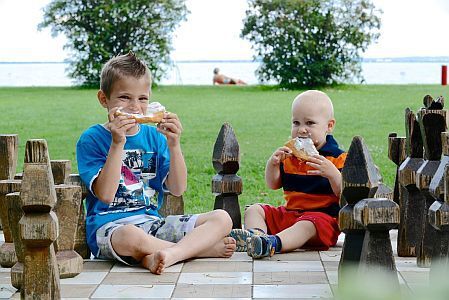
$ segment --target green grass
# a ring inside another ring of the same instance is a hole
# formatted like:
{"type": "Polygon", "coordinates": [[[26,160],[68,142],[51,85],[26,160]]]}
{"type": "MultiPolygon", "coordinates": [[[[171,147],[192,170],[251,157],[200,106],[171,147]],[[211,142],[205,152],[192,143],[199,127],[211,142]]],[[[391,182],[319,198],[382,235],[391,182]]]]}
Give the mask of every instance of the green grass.
{"type": "MultiPolygon", "coordinates": [[[[185,195],[186,210],[189,214],[213,209],[214,197],[211,192],[211,179],[215,173],[211,162],[213,146],[222,124],[227,121],[232,125],[240,145],[241,164],[238,174],[243,180],[243,193],[239,197],[242,209],[247,204],[258,202],[265,202],[278,205],[283,203],[282,191],[269,191],[264,184],[264,169],[266,161],[273,151],[287,140],[290,134],[290,107],[292,99],[301,91],[281,91],[265,87],[160,86],[153,91],[152,99],[163,103],[169,110],[178,114],[183,125],[182,145],[189,172],[188,189],[185,195]]],[[[51,159],[72,159],[72,170],[77,173],[75,157],[75,144],[82,131],[94,123],[104,123],[107,119],[107,115],[96,99],[96,90],[72,88],[0,88],[0,109],[3,113],[0,122],[1,133],[7,134],[18,133],[20,142],[18,171],[22,170],[25,140],[32,138],[45,138],[48,142],[51,159]]],[[[388,158],[388,134],[392,131],[404,136],[404,109],[409,106],[415,113],[422,105],[422,99],[425,94],[430,94],[435,97],[444,94],[447,88],[437,85],[358,85],[323,89],[333,100],[337,122],[334,135],[344,149],[348,149],[353,136],[359,135],[364,138],[376,164],[380,167],[384,180],[389,186],[393,185],[396,167],[388,158]]]]}

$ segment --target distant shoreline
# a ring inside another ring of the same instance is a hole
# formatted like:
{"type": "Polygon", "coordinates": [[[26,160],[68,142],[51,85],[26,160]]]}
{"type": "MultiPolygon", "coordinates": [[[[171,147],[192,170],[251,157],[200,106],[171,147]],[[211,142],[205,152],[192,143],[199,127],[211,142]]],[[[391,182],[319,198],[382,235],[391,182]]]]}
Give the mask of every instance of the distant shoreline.
{"type": "MultiPolygon", "coordinates": [[[[445,62],[449,63],[449,56],[438,56],[436,57],[395,57],[373,58],[362,58],[362,62],[367,63],[399,63],[404,62],[411,63],[440,62],[445,62]]],[[[256,63],[261,61],[259,60],[175,60],[171,62],[175,63],[173,64],[180,63],[256,63]]],[[[67,64],[71,62],[65,61],[61,61],[57,62],[53,61],[23,61],[25,62],[17,61],[0,61],[0,64],[67,64]]]]}

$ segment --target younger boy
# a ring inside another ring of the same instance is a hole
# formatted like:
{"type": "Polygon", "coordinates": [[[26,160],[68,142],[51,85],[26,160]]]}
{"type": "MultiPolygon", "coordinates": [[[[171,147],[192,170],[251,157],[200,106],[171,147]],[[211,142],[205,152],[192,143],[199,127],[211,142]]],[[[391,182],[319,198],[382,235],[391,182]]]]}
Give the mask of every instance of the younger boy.
{"type": "Polygon", "coordinates": [[[239,229],[232,230],[230,235],[237,240],[237,251],[247,251],[249,255],[255,258],[270,256],[275,253],[288,252],[304,246],[322,249],[327,249],[336,243],[339,233],[337,219],[339,208],[338,202],[341,191],[341,171],[347,154],[339,149],[337,143],[331,134],[335,125],[332,102],[325,93],[314,90],[310,90],[297,95],[292,104],[292,116],[291,137],[310,137],[319,153],[306,162],[298,159],[291,154],[291,150],[285,146],[278,148],[267,161],[265,175],[267,186],[272,189],[284,188],[285,206],[275,207],[264,204],[256,204],[249,207],[245,213],[245,230],[239,229]]]}
{"type": "Polygon", "coordinates": [[[122,115],[114,116],[119,107],[122,112],[145,115],[151,94],[151,75],[147,66],[131,52],[126,55],[117,56],[106,63],[101,74],[101,88],[97,94],[99,102],[108,112],[108,122],[92,126],[82,134],[77,144],[77,157],[80,176],[88,188],[86,225],[87,241],[92,253],[97,257],[117,260],[130,265],[139,264],[156,274],[161,274],[165,268],[178,262],[193,257],[231,257],[235,249],[235,240],[226,236],[232,228],[232,220],[224,210],[216,210],[206,214],[160,217],[158,212],[163,200],[163,193],[166,189],[174,195],[181,195],[186,189],[187,170],[181,149],[180,140],[182,126],[177,114],[165,112],[163,120],[156,127],[138,124],[132,117],[122,115]]]}

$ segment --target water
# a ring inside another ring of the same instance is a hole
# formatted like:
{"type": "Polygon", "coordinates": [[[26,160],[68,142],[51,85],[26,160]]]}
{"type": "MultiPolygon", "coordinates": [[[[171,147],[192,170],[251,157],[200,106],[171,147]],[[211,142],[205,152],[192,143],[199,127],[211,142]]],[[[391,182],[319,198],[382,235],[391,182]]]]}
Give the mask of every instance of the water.
{"type": "MultiPolygon", "coordinates": [[[[447,62],[366,62],[362,63],[362,75],[364,76],[366,84],[441,84],[441,65],[449,63],[447,62]]],[[[240,78],[250,84],[257,84],[259,83],[255,73],[259,63],[241,61],[235,62],[224,61],[222,62],[179,62],[172,68],[168,72],[166,78],[161,79],[161,84],[172,85],[212,85],[212,71],[215,67],[219,67],[222,73],[232,77],[240,78]]],[[[72,85],[71,79],[66,76],[65,71],[67,64],[61,63],[0,63],[0,86],[68,86],[72,85]]]]}

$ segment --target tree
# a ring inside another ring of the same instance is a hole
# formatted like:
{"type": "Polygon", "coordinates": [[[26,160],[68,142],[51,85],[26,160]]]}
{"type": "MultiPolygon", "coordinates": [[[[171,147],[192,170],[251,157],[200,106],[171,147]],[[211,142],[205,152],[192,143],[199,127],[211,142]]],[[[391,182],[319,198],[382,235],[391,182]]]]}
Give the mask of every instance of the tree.
{"type": "Polygon", "coordinates": [[[140,58],[146,61],[155,81],[159,80],[165,71],[164,67],[169,63],[169,53],[171,49],[171,39],[173,31],[180,22],[185,19],[188,12],[183,0],[117,0],[113,1],[103,0],[54,0],[44,8],[43,20],[37,28],[51,27],[53,36],[63,33],[68,41],[64,48],[70,51],[70,57],[69,76],[77,80],[80,84],[98,86],[101,69],[105,62],[114,56],[127,53],[131,50],[140,58]]]}
{"type": "Polygon", "coordinates": [[[249,0],[249,5],[241,34],[242,37],[248,39],[256,53],[256,59],[261,59],[261,65],[257,71],[259,79],[263,82],[274,80],[282,87],[287,88],[336,84],[349,80],[361,79],[360,54],[366,50],[369,44],[377,39],[379,34],[381,11],[375,9],[374,5],[368,0],[249,0]]]}

